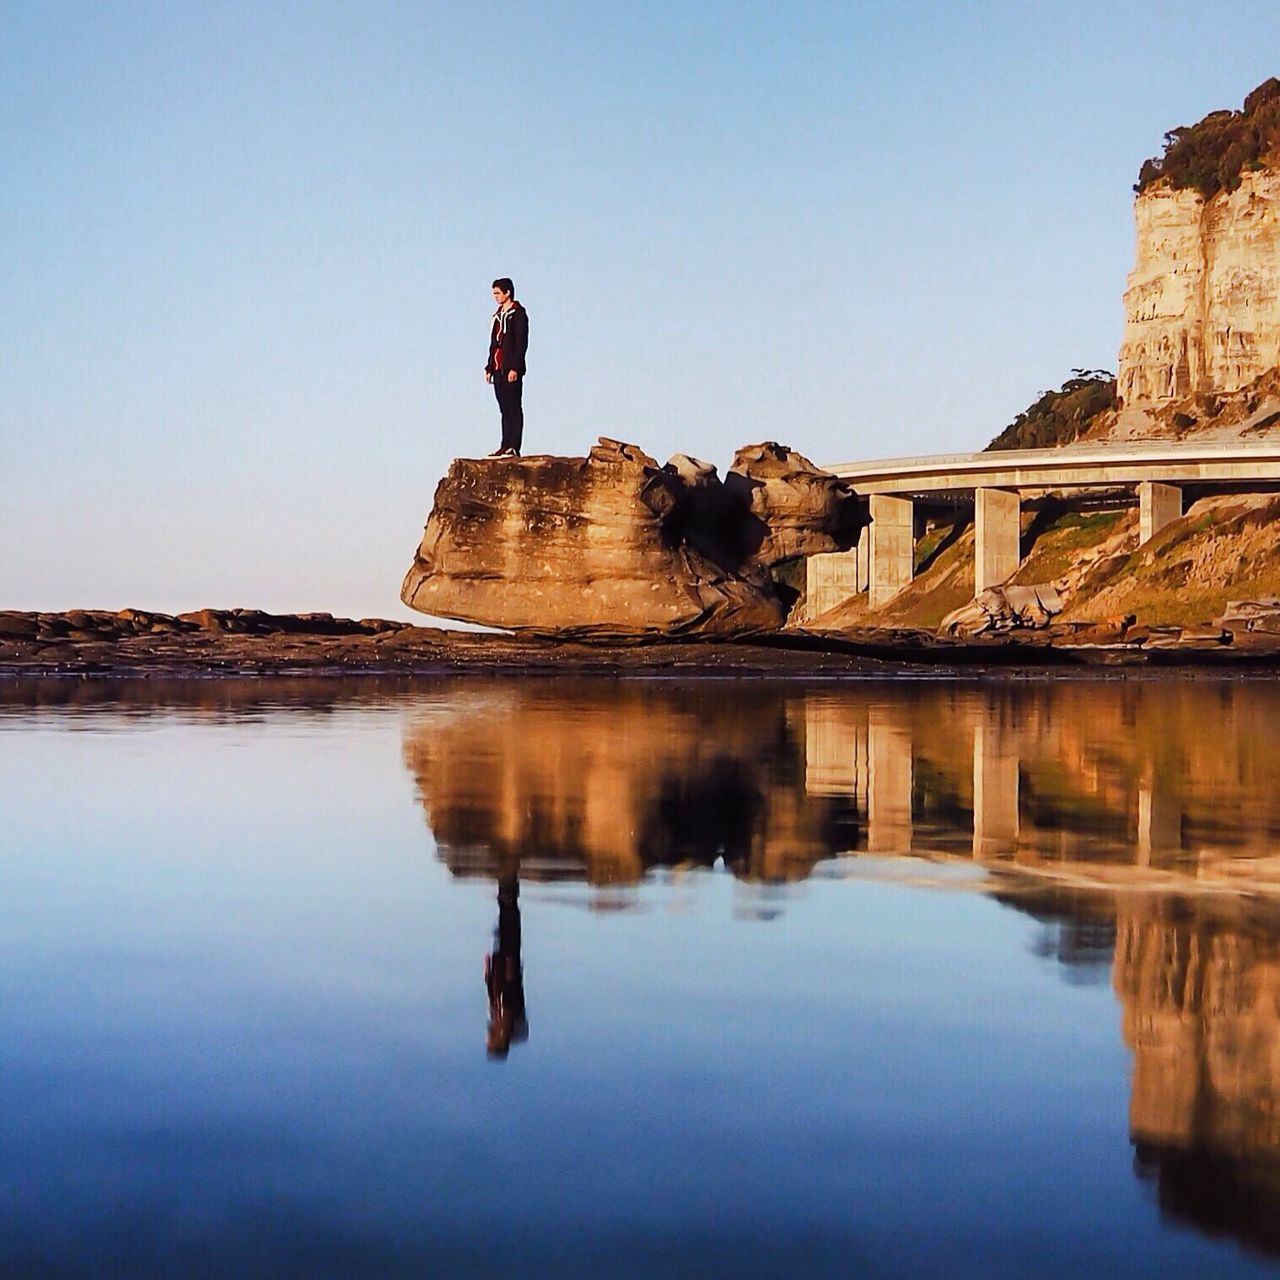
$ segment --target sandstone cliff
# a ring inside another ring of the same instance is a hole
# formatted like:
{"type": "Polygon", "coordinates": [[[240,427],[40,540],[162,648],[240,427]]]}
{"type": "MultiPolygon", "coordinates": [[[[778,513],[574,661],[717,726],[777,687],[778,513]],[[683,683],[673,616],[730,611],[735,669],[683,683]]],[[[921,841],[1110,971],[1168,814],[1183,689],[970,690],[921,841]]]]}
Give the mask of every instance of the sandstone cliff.
{"type": "Polygon", "coordinates": [[[634,446],[603,438],[586,458],[457,459],[438,487],[423,539],[401,589],[404,603],[427,614],[505,628],[590,636],[729,636],[779,629],[794,595],[773,573],[790,559],[852,548],[868,518],[850,487],[786,447],[770,443],[740,449],[723,483],[710,465],[680,454],[663,466],[634,446]]]}
{"type": "MultiPolygon", "coordinates": [[[[1169,439],[1198,444],[1273,441],[1280,433],[1280,81],[1273,78],[1248,95],[1240,111],[1216,111],[1195,125],[1169,131],[1164,154],[1143,164],[1135,197],[1136,261],[1124,294],[1126,321],[1116,378],[1104,370],[1077,369],[1061,389],[1042,394],[990,443],[989,449],[1097,447],[1111,443],[1169,439]]],[[[1064,598],[1063,627],[1106,626],[1128,636],[1128,625],[1214,630],[1217,619],[1229,619],[1231,601],[1270,600],[1280,595],[1280,539],[1275,532],[1276,498],[1270,493],[1217,493],[1185,486],[1184,514],[1139,548],[1136,512],[1119,510],[1128,494],[1033,494],[1038,510],[1024,508],[1020,567],[1009,581],[1017,585],[1051,583],[1064,598]]],[[[963,514],[920,541],[914,582],[886,605],[872,612],[862,596],[808,622],[838,629],[931,627],[973,596],[973,523],[963,514]]],[[[1263,645],[1258,636],[1227,627],[1237,645],[1263,645]]]]}
{"type": "Polygon", "coordinates": [[[1196,189],[1175,189],[1163,182],[1141,193],[1136,199],[1137,261],[1125,291],[1126,327],[1119,358],[1118,393],[1123,407],[1151,407],[1195,396],[1206,397],[1238,391],[1280,364],[1280,171],[1268,167],[1244,173],[1235,191],[1222,191],[1207,200],[1196,189]]]}

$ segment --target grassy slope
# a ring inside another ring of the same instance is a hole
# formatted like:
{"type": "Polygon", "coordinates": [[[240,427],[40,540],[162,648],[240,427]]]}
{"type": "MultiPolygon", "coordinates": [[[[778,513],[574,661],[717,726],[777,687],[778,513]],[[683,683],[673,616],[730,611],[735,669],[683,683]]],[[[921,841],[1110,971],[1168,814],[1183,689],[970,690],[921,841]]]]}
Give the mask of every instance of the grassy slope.
{"type": "Polygon", "coordinates": [[[1112,564],[1071,599],[1065,618],[1081,620],[1101,620],[1131,613],[1142,623],[1187,625],[1211,621],[1222,614],[1228,601],[1280,596],[1280,495],[1221,497],[1202,499],[1145,545],[1112,564]]]}

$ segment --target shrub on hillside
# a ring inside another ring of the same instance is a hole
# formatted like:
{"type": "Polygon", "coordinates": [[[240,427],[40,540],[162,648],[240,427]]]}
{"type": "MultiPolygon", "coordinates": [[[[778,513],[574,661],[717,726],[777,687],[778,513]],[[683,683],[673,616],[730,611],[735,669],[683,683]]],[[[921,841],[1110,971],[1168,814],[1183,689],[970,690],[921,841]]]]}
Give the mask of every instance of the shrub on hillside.
{"type": "Polygon", "coordinates": [[[1072,442],[1086,431],[1098,414],[1115,407],[1116,398],[1116,378],[1110,371],[1077,369],[1059,390],[1043,392],[1037,400],[987,446],[987,450],[1003,450],[1060,446],[1072,442]]]}

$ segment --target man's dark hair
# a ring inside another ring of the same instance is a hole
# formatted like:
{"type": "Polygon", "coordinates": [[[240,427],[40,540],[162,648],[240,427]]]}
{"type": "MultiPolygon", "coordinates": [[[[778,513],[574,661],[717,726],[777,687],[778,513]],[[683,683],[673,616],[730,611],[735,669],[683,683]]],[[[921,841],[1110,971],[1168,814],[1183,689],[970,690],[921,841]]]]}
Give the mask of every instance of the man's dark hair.
{"type": "Polygon", "coordinates": [[[515,291],[513,281],[509,278],[504,277],[493,280],[491,287],[499,289],[505,293],[514,297],[515,291]]]}

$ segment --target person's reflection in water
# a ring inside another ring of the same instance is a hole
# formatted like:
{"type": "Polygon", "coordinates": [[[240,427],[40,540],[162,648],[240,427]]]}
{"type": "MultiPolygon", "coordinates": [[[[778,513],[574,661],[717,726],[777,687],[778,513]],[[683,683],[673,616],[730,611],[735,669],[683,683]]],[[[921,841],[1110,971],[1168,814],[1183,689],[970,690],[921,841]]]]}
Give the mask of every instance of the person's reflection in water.
{"type": "Polygon", "coordinates": [[[507,1058],[511,1044],[523,1042],[528,1036],[521,958],[521,927],[518,901],[519,883],[517,875],[498,880],[499,917],[496,933],[497,944],[494,951],[486,956],[484,971],[489,1000],[489,1020],[486,1045],[489,1057],[499,1059],[507,1058]]]}

